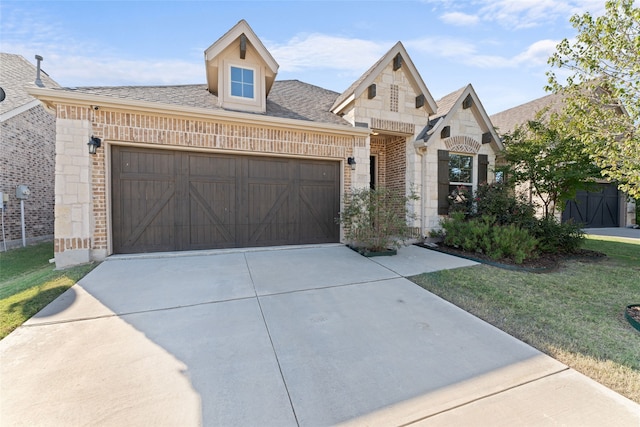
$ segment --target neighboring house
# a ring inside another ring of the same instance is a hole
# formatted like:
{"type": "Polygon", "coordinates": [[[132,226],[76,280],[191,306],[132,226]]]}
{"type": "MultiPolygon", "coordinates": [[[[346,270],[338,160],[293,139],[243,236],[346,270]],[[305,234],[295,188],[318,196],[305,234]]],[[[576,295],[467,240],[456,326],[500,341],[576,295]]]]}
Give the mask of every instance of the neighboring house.
{"type": "Polygon", "coordinates": [[[502,145],[471,85],[436,103],[402,44],[398,43],[342,94],[295,80],[277,81],[278,64],[243,19],[205,51],[206,85],[135,87],[33,88],[29,92],[56,111],[57,125],[55,257],[58,267],[102,259],[113,253],[125,253],[340,242],[343,234],[336,222],[345,194],[355,187],[384,186],[406,192],[414,187],[422,198],[408,208],[420,218],[412,225],[423,235],[439,225],[440,216],[446,213],[449,185],[467,185],[474,189],[479,182],[492,179],[492,166],[502,145]],[[102,141],[95,155],[88,154],[87,144],[92,136],[102,141]]]}
{"type": "MultiPolygon", "coordinates": [[[[561,212],[555,212],[563,222],[570,220],[583,224],[586,228],[609,227],[625,227],[635,224],[635,203],[627,201],[626,194],[618,190],[617,185],[603,179],[596,182],[596,188],[592,191],[578,191],[575,200],[568,201],[561,212]]],[[[491,120],[496,127],[499,134],[504,135],[511,132],[518,126],[524,125],[527,121],[536,119],[536,114],[544,109],[551,111],[559,111],[562,107],[561,97],[555,94],[551,94],[504,111],[491,116],[491,120]]],[[[529,198],[535,201],[529,190],[524,185],[522,189],[529,192],[529,198]]]]}
{"type": "MultiPolygon", "coordinates": [[[[36,67],[20,55],[0,53],[0,86],[6,97],[0,102],[0,190],[6,198],[4,217],[4,241],[0,241],[0,250],[4,250],[5,244],[7,248],[22,245],[22,237],[21,202],[16,197],[16,187],[26,185],[30,191],[28,198],[24,201],[25,239],[27,243],[43,240],[52,240],[54,232],[54,162],[56,138],[56,121],[54,116],[44,108],[40,101],[27,93],[25,86],[34,84],[37,74],[36,67]]],[[[43,85],[49,88],[57,88],[58,84],[42,71],[39,77],[43,85]]]]}

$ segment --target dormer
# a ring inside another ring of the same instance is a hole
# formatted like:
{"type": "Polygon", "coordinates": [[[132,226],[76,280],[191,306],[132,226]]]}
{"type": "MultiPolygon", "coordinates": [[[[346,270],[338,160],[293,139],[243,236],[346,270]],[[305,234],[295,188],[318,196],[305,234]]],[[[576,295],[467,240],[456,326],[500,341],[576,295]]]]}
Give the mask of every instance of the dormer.
{"type": "Polygon", "coordinates": [[[208,91],[218,97],[218,106],[226,109],[242,111],[266,113],[266,98],[275,80],[279,66],[258,38],[245,20],[241,20],[232,28],[205,51],[205,61],[208,91]]]}

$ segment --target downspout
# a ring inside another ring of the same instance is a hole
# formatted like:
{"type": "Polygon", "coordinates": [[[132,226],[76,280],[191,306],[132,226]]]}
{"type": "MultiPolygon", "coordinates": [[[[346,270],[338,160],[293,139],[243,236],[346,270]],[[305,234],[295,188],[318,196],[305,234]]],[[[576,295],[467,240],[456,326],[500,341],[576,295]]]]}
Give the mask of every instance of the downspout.
{"type": "Polygon", "coordinates": [[[420,183],[421,181],[420,202],[420,221],[421,233],[424,237],[428,237],[425,235],[426,227],[426,205],[425,205],[427,198],[426,171],[426,148],[423,141],[414,141],[414,148],[416,149],[416,153],[420,156],[421,160],[420,183]]]}

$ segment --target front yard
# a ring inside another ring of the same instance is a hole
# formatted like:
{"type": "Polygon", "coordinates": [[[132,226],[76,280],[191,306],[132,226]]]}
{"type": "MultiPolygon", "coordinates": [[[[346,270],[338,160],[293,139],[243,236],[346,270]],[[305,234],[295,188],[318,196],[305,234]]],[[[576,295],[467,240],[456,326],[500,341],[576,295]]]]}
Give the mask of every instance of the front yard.
{"type": "Polygon", "coordinates": [[[415,283],[514,336],[623,395],[640,403],[640,333],[631,327],[623,316],[626,305],[640,303],[640,243],[622,239],[599,240],[586,238],[584,248],[605,253],[607,257],[598,261],[566,260],[558,271],[541,274],[512,271],[484,265],[419,275],[412,278],[415,283]]]}
{"type": "Polygon", "coordinates": [[[83,265],[64,270],[55,270],[54,264],[49,264],[49,259],[53,257],[53,243],[47,242],[35,245],[0,253],[0,339],[2,339],[48,304],[83,277],[94,268],[96,264],[83,265]]]}

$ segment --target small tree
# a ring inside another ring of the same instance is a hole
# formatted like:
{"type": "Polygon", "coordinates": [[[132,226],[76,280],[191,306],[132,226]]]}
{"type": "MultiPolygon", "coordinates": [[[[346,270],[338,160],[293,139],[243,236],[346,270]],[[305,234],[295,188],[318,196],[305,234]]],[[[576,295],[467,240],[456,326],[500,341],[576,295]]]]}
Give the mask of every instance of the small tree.
{"type": "Polygon", "coordinates": [[[550,119],[542,119],[545,110],[538,114],[536,119],[516,128],[514,131],[503,136],[505,148],[505,157],[508,163],[507,172],[513,184],[527,183],[532,193],[542,202],[545,217],[554,216],[556,207],[563,209],[565,201],[575,198],[577,191],[589,188],[594,177],[599,176],[599,170],[593,163],[589,155],[582,150],[582,143],[577,139],[571,136],[563,135],[558,126],[558,117],[552,114],[550,119]]]}
{"type": "Polygon", "coordinates": [[[355,189],[344,197],[344,208],[337,221],[344,226],[346,239],[354,246],[374,252],[400,247],[412,234],[408,221],[414,220],[416,215],[409,213],[407,206],[410,201],[418,200],[418,195],[412,190],[408,195],[383,187],[373,189],[364,188],[355,189]]]}
{"type": "Polygon", "coordinates": [[[640,8],[634,7],[634,0],[608,0],[605,5],[605,15],[595,18],[588,13],[572,16],[571,22],[578,32],[575,41],[563,40],[556,47],[557,51],[549,60],[549,64],[572,73],[563,84],[553,71],[548,72],[549,82],[547,89],[563,94],[566,102],[562,123],[566,132],[582,142],[584,150],[601,169],[601,175],[619,183],[619,188],[634,198],[640,197],[640,134],[637,129],[640,121],[640,8]]]}

